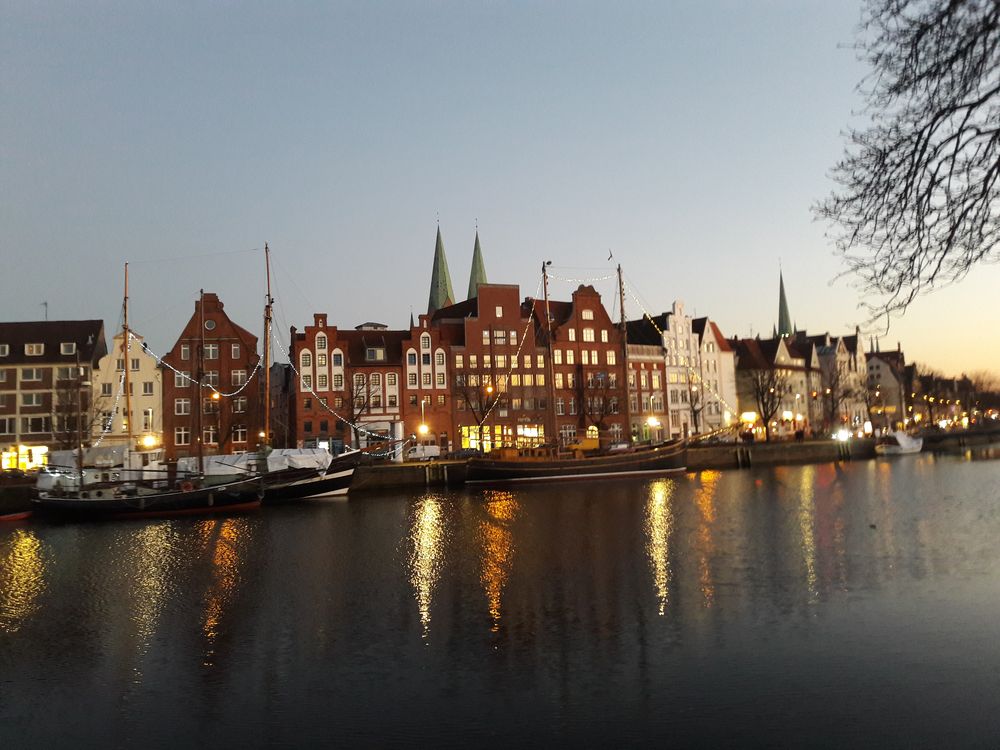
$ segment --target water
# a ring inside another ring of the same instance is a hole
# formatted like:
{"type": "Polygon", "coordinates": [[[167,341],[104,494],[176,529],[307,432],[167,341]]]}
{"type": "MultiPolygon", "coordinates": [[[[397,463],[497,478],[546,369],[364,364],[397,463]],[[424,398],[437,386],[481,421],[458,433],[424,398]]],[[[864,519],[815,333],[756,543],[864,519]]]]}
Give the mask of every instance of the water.
{"type": "Polygon", "coordinates": [[[87,525],[30,524],[0,527],[0,747],[329,746],[571,744],[589,746],[997,746],[1000,742],[1000,455],[983,452],[861,462],[694,474],[675,480],[608,482],[484,492],[427,492],[278,508],[217,520],[134,521],[87,525]]]}

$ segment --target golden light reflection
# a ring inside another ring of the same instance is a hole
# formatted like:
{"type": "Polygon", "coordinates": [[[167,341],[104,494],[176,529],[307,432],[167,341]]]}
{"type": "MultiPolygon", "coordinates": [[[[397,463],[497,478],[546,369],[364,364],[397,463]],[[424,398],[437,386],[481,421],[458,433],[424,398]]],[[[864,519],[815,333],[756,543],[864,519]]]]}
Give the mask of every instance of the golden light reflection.
{"type": "Polygon", "coordinates": [[[206,652],[205,663],[211,665],[214,654],[214,644],[220,633],[220,622],[223,617],[240,580],[240,566],[241,560],[238,547],[241,541],[248,533],[247,518],[230,518],[205,521],[200,530],[203,539],[211,554],[212,568],[212,582],[205,596],[202,630],[208,645],[206,652]]]}
{"type": "Polygon", "coordinates": [[[702,471],[699,476],[700,487],[696,494],[696,505],[699,511],[701,518],[696,538],[700,586],[703,598],[703,606],[711,607],[714,600],[714,579],[711,559],[714,554],[714,546],[713,527],[716,517],[714,498],[721,472],[717,471],[702,471]]]}
{"type": "Polygon", "coordinates": [[[674,481],[660,479],[651,486],[646,515],[647,554],[652,568],[653,583],[659,605],[658,612],[660,616],[664,616],[669,605],[672,574],[670,554],[670,541],[673,530],[673,496],[676,486],[674,481]]]}
{"type": "Polygon", "coordinates": [[[165,597],[171,582],[169,577],[171,544],[170,536],[172,528],[169,523],[154,523],[142,527],[138,530],[133,541],[130,545],[133,561],[132,579],[134,608],[132,616],[143,650],[148,646],[150,640],[154,634],[165,597]]]}
{"type": "Polygon", "coordinates": [[[800,497],[798,515],[802,549],[810,604],[815,603],[818,599],[816,563],[815,516],[815,467],[811,465],[804,465],[801,472],[800,497]]]}
{"type": "Polygon", "coordinates": [[[11,633],[17,632],[26,618],[35,612],[37,599],[45,587],[45,567],[40,540],[32,532],[16,528],[0,548],[0,631],[11,633]]]}
{"type": "Polygon", "coordinates": [[[413,524],[410,536],[412,548],[410,563],[410,581],[415,593],[424,637],[428,636],[431,617],[431,606],[434,588],[437,582],[443,557],[445,537],[443,522],[443,511],[441,501],[432,496],[426,496],[417,505],[413,518],[413,524]]]}
{"type": "Polygon", "coordinates": [[[509,491],[488,491],[486,495],[485,510],[489,517],[480,523],[480,533],[483,556],[481,570],[481,581],[487,598],[489,613],[492,620],[491,631],[498,632],[502,610],[502,594],[512,570],[514,552],[513,535],[508,526],[514,520],[520,508],[518,502],[509,491]]]}

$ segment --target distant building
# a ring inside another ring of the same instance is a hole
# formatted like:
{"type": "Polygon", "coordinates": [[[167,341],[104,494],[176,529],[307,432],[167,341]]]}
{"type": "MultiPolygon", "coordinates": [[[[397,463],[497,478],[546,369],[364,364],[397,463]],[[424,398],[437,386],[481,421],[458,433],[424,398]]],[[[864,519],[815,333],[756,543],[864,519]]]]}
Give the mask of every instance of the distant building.
{"type": "Polygon", "coordinates": [[[33,469],[42,464],[49,450],[74,448],[81,442],[89,443],[92,423],[96,418],[90,384],[93,371],[101,357],[107,353],[103,322],[98,320],[0,323],[0,444],[3,468],[33,469]]]}
{"type": "Polygon", "coordinates": [[[92,426],[92,441],[101,440],[104,445],[125,445],[131,434],[132,445],[159,446],[163,440],[162,406],[163,402],[162,374],[156,360],[145,353],[143,338],[133,333],[128,353],[130,403],[131,415],[126,415],[126,402],[124,391],[124,369],[126,362],[123,331],[114,336],[111,351],[100,360],[93,376],[93,400],[100,417],[92,426]]]}

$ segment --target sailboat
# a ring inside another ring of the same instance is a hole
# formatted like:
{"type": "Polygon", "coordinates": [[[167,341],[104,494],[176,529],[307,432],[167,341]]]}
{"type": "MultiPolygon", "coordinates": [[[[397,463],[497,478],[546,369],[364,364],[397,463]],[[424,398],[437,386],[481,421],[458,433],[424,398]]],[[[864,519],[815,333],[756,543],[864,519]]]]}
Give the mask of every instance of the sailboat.
{"type": "MultiPolygon", "coordinates": [[[[466,482],[491,484],[517,482],[562,481],[578,479],[625,478],[640,476],[663,476],[682,473],[686,470],[687,446],[685,440],[672,440],[657,445],[634,447],[630,443],[613,445],[605,451],[578,449],[564,452],[552,447],[540,447],[527,449],[497,448],[487,456],[468,459],[466,482]]],[[[547,262],[542,267],[546,325],[546,340],[549,362],[553,363],[552,344],[552,318],[549,311],[547,262]]],[[[628,356],[624,308],[624,285],[619,264],[618,271],[621,305],[622,357],[626,374],[628,370],[628,356]]],[[[554,378],[549,372],[549,404],[555,404],[554,378]]],[[[627,396],[624,400],[626,426],[629,422],[627,396]]],[[[555,435],[554,420],[550,432],[555,435]]],[[[550,406],[553,421],[556,413],[550,406]]]]}
{"type": "Polygon", "coordinates": [[[76,466],[51,465],[40,471],[32,500],[39,510],[56,515],[83,518],[166,516],[244,510],[259,506],[267,487],[274,481],[259,473],[247,474],[216,484],[206,483],[204,473],[175,475],[144,464],[132,444],[130,386],[129,382],[131,333],[128,320],[128,263],[125,263],[122,352],[125,364],[121,384],[125,405],[126,447],[117,454],[106,450],[104,456],[87,461],[81,437],[74,452],[76,466]]]}

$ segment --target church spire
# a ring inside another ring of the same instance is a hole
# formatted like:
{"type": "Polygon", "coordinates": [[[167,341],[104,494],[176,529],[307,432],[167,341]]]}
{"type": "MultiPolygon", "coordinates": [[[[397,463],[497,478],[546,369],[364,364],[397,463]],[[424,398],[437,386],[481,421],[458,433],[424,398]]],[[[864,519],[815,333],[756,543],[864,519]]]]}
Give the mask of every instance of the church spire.
{"type": "Polygon", "coordinates": [[[471,299],[478,296],[478,285],[488,283],[477,229],[475,237],[474,251],[473,255],[467,299],[471,299]]]}
{"type": "Polygon", "coordinates": [[[789,312],[783,280],[783,275],[779,269],[779,308],[777,330],[777,334],[781,337],[785,337],[790,336],[794,333],[789,312]]]}
{"type": "Polygon", "coordinates": [[[454,296],[440,229],[438,225],[428,307],[428,315],[432,315],[436,310],[454,304],[454,296]]]}

